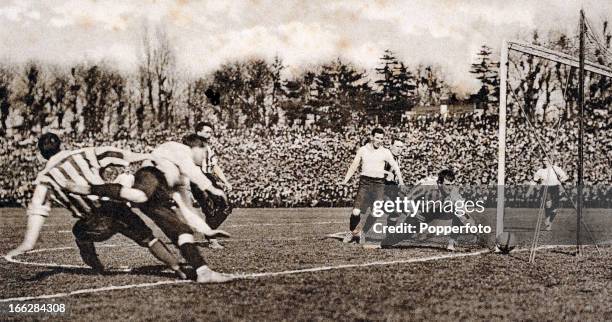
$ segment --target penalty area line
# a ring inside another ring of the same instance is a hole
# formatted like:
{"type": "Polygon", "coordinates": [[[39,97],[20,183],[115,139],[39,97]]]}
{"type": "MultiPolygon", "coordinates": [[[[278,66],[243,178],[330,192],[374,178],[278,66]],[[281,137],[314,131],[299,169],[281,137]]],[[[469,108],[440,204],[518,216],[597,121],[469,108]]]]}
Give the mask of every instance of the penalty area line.
{"type": "MultiPolygon", "coordinates": [[[[91,267],[84,265],[61,264],[57,263],[33,262],[29,261],[19,260],[14,257],[10,257],[5,255],[3,258],[8,262],[18,264],[33,266],[52,268],[65,269],[88,269],[91,267]]],[[[76,247],[66,246],[67,247],[45,248],[37,249],[29,251],[23,254],[29,254],[46,252],[51,251],[57,251],[66,250],[77,249],[76,247]]],[[[126,244],[128,245],[110,244],[97,245],[98,248],[123,247],[134,247],[138,245],[126,244]]],[[[107,271],[114,272],[125,272],[127,273],[132,271],[132,268],[121,267],[119,268],[112,268],[107,271]]]]}
{"type": "MultiPolygon", "coordinates": [[[[380,266],[415,263],[464,257],[481,255],[491,252],[487,249],[468,253],[449,254],[401,260],[387,261],[380,261],[356,264],[347,264],[332,266],[326,266],[309,268],[274,272],[250,273],[237,273],[233,274],[236,279],[251,279],[263,277],[271,277],[304,273],[311,273],[341,269],[358,268],[363,267],[380,266]]],[[[126,285],[84,289],[60,293],[35,296],[20,297],[0,299],[0,303],[16,301],[23,301],[66,297],[75,295],[95,293],[118,290],[122,290],[134,288],[141,288],[190,283],[196,283],[190,280],[171,280],[169,281],[162,281],[149,283],[133,284],[126,285]]]]}

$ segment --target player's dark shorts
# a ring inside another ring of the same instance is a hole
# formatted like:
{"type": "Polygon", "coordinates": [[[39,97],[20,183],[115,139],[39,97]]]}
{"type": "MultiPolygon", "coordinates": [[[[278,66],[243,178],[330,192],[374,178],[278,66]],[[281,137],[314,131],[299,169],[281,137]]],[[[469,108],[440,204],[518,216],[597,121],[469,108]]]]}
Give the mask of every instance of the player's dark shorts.
{"type": "MultiPolygon", "coordinates": [[[[232,211],[231,205],[226,203],[224,199],[207,192],[203,191],[195,184],[191,182],[190,187],[191,191],[194,198],[197,202],[205,216],[206,223],[213,229],[217,229],[226,219],[232,211]]],[[[221,188],[216,177],[211,174],[205,174],[215,188],[220,189],[221,188]]]]}
{"type": "Polygon", "coordinates": [[[79,219],[75,224],[73,228],[73,232],[76,238],[82,241],[101,242],[107,240],[117,233],[119,233],[131,239],[141,246],[146,247],[155,238],[152,231],[138,215],[132,212],[130,208],[125,203],[109,201],[104,201],[99,208],[94,209],[88,217],[79,219]]]}
{"type": "Polygon", "coordinates": [[[545,208],[556,209],[558,209],[560,204],[560,186],[556,185],[557,186],[542,186],[541,189],[541,194],[543,194],[546,187],[545,206],[545,208]]]}
{"type": "Polygon", "coordinates": [[[357,194],[355,198],[353,208],[360,209],[363,214],[373,205],[374,201],[379,200],[385,200],[385,182],[384,178],[376,178],[364,176],[360,176],[359,186],[357,194]]]}
{"type": "Polygon", "coordinates": [[[179,236],[183,234],[193,234],[192,229],[186,224],[180,220],[177,214],[173,211],[172,190],[169,186],[163,173],[158,169],[154,167],[143,167],[136,172],[133,188],[143,191],[147,195],[148,199],[146,203],[138,205],[139,209],[154,222],[173,243],[177,244],[179,236]]]}

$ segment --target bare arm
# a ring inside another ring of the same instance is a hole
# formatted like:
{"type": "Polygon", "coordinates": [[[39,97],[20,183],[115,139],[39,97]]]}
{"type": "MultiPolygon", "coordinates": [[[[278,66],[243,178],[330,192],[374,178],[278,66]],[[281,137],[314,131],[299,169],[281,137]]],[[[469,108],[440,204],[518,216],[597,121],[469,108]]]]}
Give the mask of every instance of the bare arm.
{"type": "Polygon", "coordinates": [[[189,180],[195,184],[203,191],[208,191],[213,194],[222,197],[226,199],[225,193],[220,189],[214,187],[211,182],[202,172],[200,168],[195,165],[191,160],[183,160],[176,165],[179,167],[181,173],[186,176],[189,180]]]}
{"type": "Polygon", "coordinates": [[[48,187],[43,184],[38,184],[35,189],[32,199],[27,211],[27,217],[28,217],[26,233],[22,242],[18,247],[9,252],[6,256],[8,258],[16,256],[32,249],[33,249],[39,237],[43,225],[50,210],[50,203],[48,200],[48,187]]]}
{"type": "Polygon", "coordinates": [[[171,195],[173,199],[179,207],[179,212],[182,216],[185,222],[196,231],[206,236],[213,237],[231,237],[228,233],[222,230],[214,230],[210,228],[210,227],[203,218],[198,210],[192,207],[190,202],[188,202],[189,199],[188,192],[185,185],[182,185],[178,190],[171,195]]]}
{"type": "Polygon", "coordinates": [[[359,149],[355,157],[348,170],[342,183],[346,185],[357,170],[361,161],[362,155],[361,149],[359,149]]]}
{"type": "Polygon", "coordinates": [[[219,177],[223,183],[225,187],[230,190],[233,188],[225,176],[221,168],[216,164],[213,167],[213,173],[219,177]]]}
{"type": "Polygon", "coordinates": [[[391,167],[394,171],[397,176],[399,185],[403,187],[404,183],[402,175],[401,170],[397,162],[393,157],[389,151],[389,160],[387,160],[391,167]]]}

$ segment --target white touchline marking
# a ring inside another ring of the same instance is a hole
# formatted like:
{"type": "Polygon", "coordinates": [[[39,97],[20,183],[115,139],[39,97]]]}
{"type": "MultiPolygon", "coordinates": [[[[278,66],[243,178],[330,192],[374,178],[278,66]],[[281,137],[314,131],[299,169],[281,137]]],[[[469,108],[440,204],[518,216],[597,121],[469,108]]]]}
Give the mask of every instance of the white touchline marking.
{"type": "MultiPolygon", "coordinates": [[[[83,268],[87,269],[91,267],[84,265],[61,264],[55,263],[33,262],[19,260],[13,257],[4,256],[4,259],[12,263],[27,265],[32,266],[44,267],[53,268],[83,268]]],[[[38,253],[43,252],[76,249],[76,247],[66,246],[68,247],[44,248],[33,250],[26,252],[26,254],[38,253]]],[[[121,247],[135,247],[139,245],[136,245],[105,244],[107,245],[97,245],[96,247],[100,248],[121,247]]],[[[113,272],[130,272],[134,269],[127,267],[122,267],[118,268],[111,268],[106,271],[113,272]]]]}
{"type": "Polygon", "coordinates": [[[335,224],[340,224],[347,223],[344,221],[328,221],[324,222],[301,222],[279,223],[263,223],[241,224],[237,224],[224,226],[228,228],[235,227],[242,227],[263,226],[277,226],[298,225],[314,225],[335,224]]]}
{"type": "MultiPolygon", "coordinates": [[[[314,272],[363,267],[413,263],[437,260],[481,255],[487,253],[491,250],[485,249],[479,251],[468,253],[461,253],[449,254],[419,258],[413,258],[404,260],[384,261],[379,261],[367,263],[355,264],[346,264],[334,266],[326,266],[275,272],[251,273],[242,273],[234,274],[236,279],[246,279],[262,277],[269,277],[314,272]]],[[[84,289],[68,292],[35,296],[0,299],[0,303],[15,301],[22,301],[66,297],[74,295],[94,293],[117,290],[136,288],[153,287],[163,285],[168,285],[188,283],[195,283],[194,281],[188,280],[172,280],[170,281],[163,281],[148,283],[126,285],[84,289]]]]}

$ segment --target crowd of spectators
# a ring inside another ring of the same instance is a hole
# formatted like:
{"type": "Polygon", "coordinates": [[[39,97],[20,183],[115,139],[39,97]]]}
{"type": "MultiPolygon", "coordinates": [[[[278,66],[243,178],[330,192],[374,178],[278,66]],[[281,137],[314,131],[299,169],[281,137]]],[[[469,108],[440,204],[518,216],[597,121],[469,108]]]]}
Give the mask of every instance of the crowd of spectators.
{"type": "MultiPolygon", "coordinates": [[[[276,126],[270,128],[258,127],[234,129],[217,128],[213,148],[219,156],[219,162],[234,188],[229,196],[237,207],[286,207],[347,206],[351,204],[356,190],[357,180],[353,179],[348,187],[339,184],[354,156],[357,147],[364,143],[373,126],[359,127],[350,126],[335,130],[300,126],[285,127],[276,126]]],[[[400,160],[406,184],[412,184],[445,168],[452,168],[457,172],[457,184],[467,185],[488,195],[488,202],[494,203],[497,182],[498,150],[498,121],[495,115],[466,114],[460,117],[444,118],[438,115],[424,115],[408,120],[400,127],[384,127],[387,140],[398,137],[407,144],[400,160]]],[[[546,147],[555,163],[567,172],[573,183],[577,179],[577,145],[578,125],[575,119],[563,119],[558,123],[539,123],[533,127],[519,117],[510,116],[508,120],[506,151],[505,184],[515,186],[528,184],[539,167],[543,155],[540,144],[546,147]]],[[[0,205],[7,206],[25,205],[31,197],[33,179],[43,165],[36,158],[36,135],[2,138],[0,164],[3,174],[0,179],[0,205]]],[[[609,119],[604,116],[593,116],[585,124],[584,176],[588,200],[597,200],[610,196],[607,186],[612,182],[612,133],[609,119]]],[[[112,137],[104,134],[81,136],[68,135],[62,136],[67,149],[89,146],[114,146],[140,152],[147,152],[161,142],[180,139],[188,130],[154,131],[131,136],[126,134],[112,137]]],[[[536,197],[526,197],[525,189],[510,189],[509,202],[538,202],[536,197]]]]}

